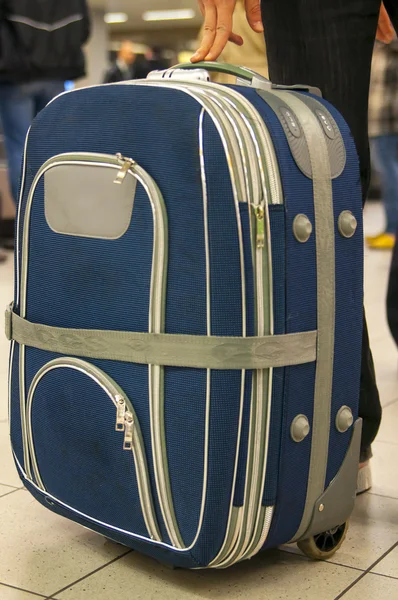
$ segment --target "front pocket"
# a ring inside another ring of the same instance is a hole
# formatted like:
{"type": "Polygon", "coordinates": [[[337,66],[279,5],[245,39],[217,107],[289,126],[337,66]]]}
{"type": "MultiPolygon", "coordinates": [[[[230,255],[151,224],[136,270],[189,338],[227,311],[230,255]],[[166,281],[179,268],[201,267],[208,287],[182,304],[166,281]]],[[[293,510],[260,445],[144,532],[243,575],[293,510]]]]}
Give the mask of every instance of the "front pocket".
{"type": "Polygon", "coordinates": [[[27,475],[40,489],[67,504],[73,509],[108,525],[161,541],[161,537],[154,508],[145,448],[140,426],[133,405],[121,388],[100,369],[85,361],[73,358],[60,358],[47,363],[35,376],[30,387],[27,400],[27,434],[31,465],[27,475]]]}
{"type": "MultiPolygon", "coordinates": [[[[113,244],[122,247],[125,239],[129,236],[128,222],[134,223],[134,212],[140,207],[137,217],[142,219],[143,197],[150,204],[153,221],[153,229],[150,283],[147,312],[141,310],[139,324],[133,330],[164,333],[168,256],[168,225],[166,208],[162,194],[152,176],[132,159],[117,155],[78,152],[57,155],[46,162],[37,173],[30,189],[24,215],[20,269],[20,297],[19,308],[21,317],[27,318],[32,307],[40,307],[41,314],[52,314],[52,293],[67,281],[72,282],[72,287],[65,288],[73,303],[79,296],[85,299],[70,317],[57,311],[56,321],[64,320],[64,327],[86,327],[95,313],[96,322],[92,327],[102,329],[109,325],[114,305],[114,286],[117,270],[110,271],[109,260],[104,264],[105,276],[100,270],[96,260],[99,244],[113,244]],[[47,305],[41,302],[42,290],[32,290],[32,280],[29,285],[29,307],[27,303],[29,264],[39,259],[41,249],[32,243],[31,218],[36,201],[42,211],[39,222],[43,217],[52,233],[51,244],[62,265],[48,271],[62,274],[46,297],[47,305]],[[107,285],[102,296],[98,301],[98,286],[93,277],[81,278],[82,267],[78,264],[78,273],[72,272],[66,257],[75,256],[76,248],[85,259],[86,269],[92,271],[92,264],[101,278],[111,280],[114,285],[107,285]],[[108,204],[113,207],[104,220],[101,208],[108,204]],[[68,202],[71,195],[78,197],[78,201],[68,202]],[[89,310],[89,302],[95,302],[95,309],[89,310]],[[30,253],[34,246],[35,252],[31,260],[30,253]],[[85,315],[80,311],[85,307],[85,315]],[[60,239],[57,243],[54,234],[60,239]]],[[[156,365],[148,365],[150,427],[155,487],[161,513],[171,544],[179,548],[184,547],[176,517],[170,483],[164,419],[164,367],[156,365]]],[[[24,465],[27,473],[31,472],[26,428],[24,384],[21,385],[20,406],[24,445],[24,465]]],[[[21,346],[20,373],[22,384],[25,378],[25,348],[21,346]]],[[[124,256],[123,261],[133,265],[134,257],[124,256]]],[[[113,328],[131,328],[123,323],[113,328]]],[[[123,270],[129,274],[134,270],[127,267],[123,270]]],[[[144,272],[143,262],[139,271],[144,272]]]]}

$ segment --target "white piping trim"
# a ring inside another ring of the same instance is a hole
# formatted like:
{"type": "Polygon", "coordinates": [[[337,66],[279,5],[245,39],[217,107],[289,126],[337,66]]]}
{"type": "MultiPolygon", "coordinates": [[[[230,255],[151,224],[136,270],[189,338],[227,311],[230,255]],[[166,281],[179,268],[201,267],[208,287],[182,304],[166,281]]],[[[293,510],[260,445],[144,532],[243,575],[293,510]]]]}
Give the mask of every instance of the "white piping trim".
{"type": "Polygon", "coordinates": [[[11,15],[6,18],[6,20],[16,23],[22,24],[32,28],[37,29],[48,32],[53,32],[69,25],[76,22],[82,21],[84,18],[83,14],[79,13],[63,19],[50,24],[33,20],[33,19],[18,15],[11,15]]]}

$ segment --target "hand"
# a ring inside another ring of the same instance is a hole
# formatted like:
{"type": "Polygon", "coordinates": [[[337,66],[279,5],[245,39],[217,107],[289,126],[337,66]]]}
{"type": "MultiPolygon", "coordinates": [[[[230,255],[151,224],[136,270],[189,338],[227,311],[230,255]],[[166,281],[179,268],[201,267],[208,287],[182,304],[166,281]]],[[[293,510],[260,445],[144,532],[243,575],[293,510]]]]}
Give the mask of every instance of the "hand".
{"type": "MultiPolygon", "coordinates": [[[[198,62],[204,60],[213,61],[217,59],[224,49],[229,40],[239,46],[243,45],[243,38],[232,31],[233,21],[233,15],[236,4],[236,0],[198,0],[200,9],[204,18],[204,35],[199,49],[191,59],[191,62],[198,62]]],[[[258,33],[263,32],[263,28],[261,16],[260,0],[245,0],[245,4],[247,19],[253,30],[258,33]]]]}
{"type": "Polygon", "coordinates": [[[381,6],[376,36],[377,40],[386,44],[389,44],[395,37],[395,31],[391,23],[390,19],[383,3],[382,2],[381,6]]]}

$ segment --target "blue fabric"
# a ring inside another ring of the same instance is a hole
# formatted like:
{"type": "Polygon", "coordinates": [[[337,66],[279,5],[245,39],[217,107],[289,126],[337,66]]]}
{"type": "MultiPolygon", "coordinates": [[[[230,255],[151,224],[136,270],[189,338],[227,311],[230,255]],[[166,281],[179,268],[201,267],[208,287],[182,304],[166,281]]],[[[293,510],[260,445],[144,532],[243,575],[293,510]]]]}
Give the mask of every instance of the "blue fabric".
{"type": "Polygon", "coordinates": [[[340,128],[347,149],[347,162],[343,174],[333,181],[333,191],[335,226],[336,280],[336,312],[333,393],[331,412],[329,454],[325,488],[334,479],[346,455],[352,434],[352,428],[343,434],[338,431],[335,424],[338,411],[344,404],[350,407],[356,420],[358,415],[361,365],[363,287],[363,237],[362,196],[357,153],[354,142],[348,127],[339,113],[325,100],[324,103],[332,114],[340,128]],[[358,225],[355,235],[349,239],[343,238],[338,231],[338,218],[341,212],[348,209],[355,215],[358,225]]]}
{"type": "MultiPolygon", "coordinates": [[[[285,315],[286,311],[285,304],[285,255],[286,251],[285,236],[285,207],[281,205],[273,205],[269,207],[272,251],[273,281],[274,334],[279,335],[285,333],[285,315]]],[[[268,454],[266,477],[263,498],[263,506],[275,506],[280,460],[281,433],[282,427],[285,368],[275,368],[273,372],[273,378],[270,435],[268,454]]]]}
{"type": "MultiPolygon", "coordinates": [[[[28,145],[28,169],[22,208],[22,223],[29,189],[39,167],[50,157],[63,152],[98,152],[131,156],[154,177],[165,199],[169,225],[167,296],[165,321],[167,333],[206,334],[206,277],[203,196],[198,147],[199,105],[186,95],[172,90],[111,86],[102,89],[80,91],[60,98],[46,109],[34,123],[28,145]],[[100,129],[92,114],[101,114],[102,124],[100,129]],[[121,114],[131,118],[120,119],[121,114]]],[[[59,326],[147,331],[153,235],[153,220],[149,202],[142,187],[138,185],[131,226],[120,240],[108,241],[57,235],[48,228],[44,216],[44,186],[40,181],[35,194],[31,215],[27,317],[33,321],[59,326]]],[[[171,483],[177,517],[184,542],[190,545],[198,527],[203,485],[206,385],[206,370],[165,368],[165,424],[171,483]]],[[[220,138],[210,118],[206,116],[204,126],[210,244],[211,330],[217,335],[242,335],[241,271],[236,208],[233,200],[228,168],[220,138]]],[[[206,565],[217,553],[223,541],[230,503],[235,460],[240,402],[241,373],[225,371],[211,373],[208,491],[201,535],[193,552],[194,562],[206,565]]],[[[59,497],[101,513],[105,520],[122,518],[111,510],[112,499],[107,497],[108,508],[90,504],[95,499],[81,498],[82,488],[72,486],[75,475],[82,479],[85,471],[96,471],[92,449],[98,437],[94,425],[87,426],[88,440],[83,434],[88,415],[84,411],[79,424],[77,414],[68,413],[68,445],[76,445],[76,453],[86,452],[90,454],[86,462],[81,461],[77,475],[72,474],[74,461],[70,462],[64,484],[54,476],[57,451],[52,455],[46,446],[55,444],[59,431],[49,412],[48,398],[57,387],[66,389],[65,377],[55,373],[39,394],[35,428],[38,432],[40,468],[59,497]],[[47,412],[46,428],[42,430],[39,414],[47,412]]],[[[155,489],[150,438],[148,399],[148,370],[146,366],[92,360],[122,387],[135,407],[144,437],[152,489],[155,489]]],[[[108,436],[101,458],[102,469],[117,460],[112,448],[118,436],[114,429],[113,409],[107,405],[98,416],[98,435],[108,436]]],[[[27,348],[26,380],[28,388],[37,370],[57,355],[27,348]]],[[[62,403],[67,407],[80,392],[100,406],[100,395],[82,379],[70,386],[70,395],[61,393],[62,403]]],[[[124,455],[120,460],[122,467],[106,480],[117,484],[126,464],[124,455]]],[[[125,502],[133,502],[135,480],[132,475],[130,488],[124,490],[125,502]]],[[[164,541],[169,542],[155,497],[154,503],[164,541]]],[[[134,525],[141,533],[144,522],[138,518],[134,525]]],[[[155,548],[152,553],[159,556],[164,552],[155,548]]],[[[137,548],[136,540],[130,539],[129,544],[137,548]]]]}
{"type": "Polygon", "coordinates": [[[14,346],[14,351],[11,375],[11,394],[10,417],[10,430],[12,447],[18,460],[22,466],[24,466],[22,436],[20,413],[20,400],[19,377],[19,345],[15,343],[14,346]]]}
{"type": "MultiPolygon", "coordinates": [[[[253,103],[265,120],[272,137],[279,164],[282,182],[285,206],[286,248],[286,334],[316,329],[317,318],[316,311],[316,280],[315,235],[305,244],[300,244],[294,237],[292,230],[293,220],[298,213],[305,213],[314,224],[313,191],[312,182],[301,173],[292,157],[282,126],[272,110],[254,90],[242,89],[242,93],[253,103]]],[[[305,413],[312,424],[315,371],[315,363],[286,368],[284,391],[284,413],[281,440],[281,456],[276,510],[266,547],[273,547],[290,539],[297,530],[301,520],[305,503],[311,447],[310,435],[302,444],[295,444],[290,437],[290,424],[298,413],[305,413]]]]}

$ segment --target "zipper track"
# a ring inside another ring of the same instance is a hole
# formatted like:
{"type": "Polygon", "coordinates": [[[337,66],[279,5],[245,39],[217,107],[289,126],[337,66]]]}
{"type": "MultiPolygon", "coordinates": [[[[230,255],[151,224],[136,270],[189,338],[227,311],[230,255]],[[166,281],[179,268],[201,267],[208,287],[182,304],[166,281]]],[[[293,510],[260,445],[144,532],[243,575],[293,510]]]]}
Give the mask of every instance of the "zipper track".
{"type": "MultiPolygon", "coordinates": [[[[121,398],[134,418],[134,441],[131,447],[135,463],[137,482],[142,512],[149,536],[152,540],[161,541],[161,537],[154,508],[150,486],[148,467],[146,459],[143,439],[137,416],[131,402],[120,387],[100,369],[82,360],[73,358],[59,358],[48,363],[36,373],[29,390],[27,402],[27,434],[33,472],[38,487],[45,493],[46,489],[40,474],[35,450],[32,426],[32,406],[37,387],[42,379],[50,372],[59,369],[73,369],[91,378],[106,393],[117,409],[121,398]]],[[[27,472],[28,479],[32,479],[32,473],[27,472]]]]}

